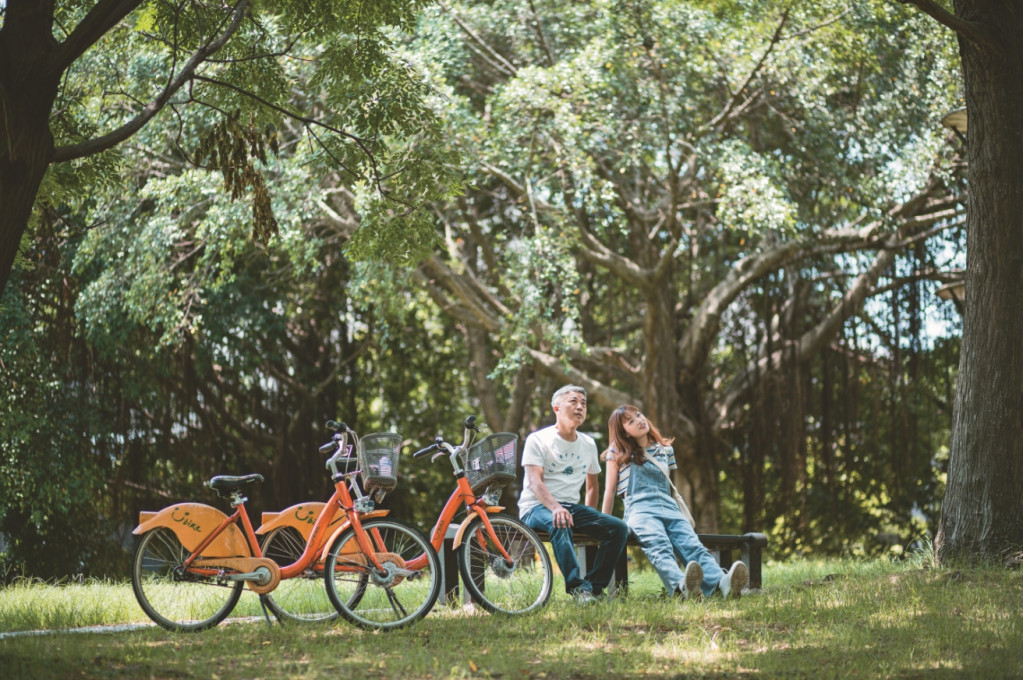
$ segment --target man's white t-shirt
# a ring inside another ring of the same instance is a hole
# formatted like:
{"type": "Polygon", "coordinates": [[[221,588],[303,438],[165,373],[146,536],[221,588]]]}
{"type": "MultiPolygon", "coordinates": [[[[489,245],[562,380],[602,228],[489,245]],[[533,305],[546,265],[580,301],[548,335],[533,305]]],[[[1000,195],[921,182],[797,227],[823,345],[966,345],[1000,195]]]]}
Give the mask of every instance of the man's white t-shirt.
{"type": "MultiPolygon", "coordinates": [[[[539,465],[543,471],[543,481],[555,499],[561,503],[579,503],[581,490],[587,474],[598,474],[601,470],[596,443],[591,436],[577,432],[575,441],[568,442],[558,434],[556,424],[531,433],[526,439],[522,456],[522,465],[539,465]]],[[[529,510],[541,504],[531,489],[528,475],[526,475],[518,502],[519,517],[524,516],[529,510]]]]}

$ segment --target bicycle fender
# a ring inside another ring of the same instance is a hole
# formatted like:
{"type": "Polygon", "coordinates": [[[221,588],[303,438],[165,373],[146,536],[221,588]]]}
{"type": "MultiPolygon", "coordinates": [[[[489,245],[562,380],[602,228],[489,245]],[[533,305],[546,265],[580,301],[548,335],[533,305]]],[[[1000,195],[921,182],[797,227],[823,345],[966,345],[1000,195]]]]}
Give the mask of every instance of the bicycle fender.
{"type": "MultiPolygon", "coordinates": [[[[195,550],[209,533],[228,517],[217,508],[200,503],[180,503],[155,512],[149,511],[140,512],[140,524],[133,530],[133,534],[140,535],[158,527],[166,527],[173,531],[183,546],[189,550],[195,550]]],[[[251,556],[251,552],[243,534],[236,524],[232,523],[224,530],[202,554],[206,557],[220,557],[251,556]]]]}
{"type": "MultiPolygon", "coordinates": [[[[469,511],[468,515],[459,526],[452,544],[452,550],[457,549],[461,544],[465,532],[470,522],[478,512],[478,508],[472,507],[469,511]]],[[[487,506],[485,509],[488,514],[497,514],[504,510],[505,506],[487,506]]]]}
{"type": "MultiPolygon", "coordinates": [[[[326,551],[341,534],[345,530],[352,526],[345,516],[341,515],[342,522],[330,535],[327,541],[323,544],[324,555],[320,555],[322,560],[325,556],[326,551]]],[[[361,514],[360,517],[363,520],[384,516],[389,514],[390,510],[380,509],[361,514]]],[[[358,549],[355,543],[353,542],[346,546],[346,552],[356,552],[358,549]]]]}
{"type": "MultiPolygon", "coordinates": [[[[254,532],[258,535],[262,535],[280,527],[291,527],[299,531],[303,538],[308,541],[315,523],[326,503],[311,501],[291,506],[279,512],[263,512],[261,518],[262,525],[254,532]]],[[[342,523],[347,522],[347,518],[342,512],[338,512],[331,521],[329,528],[333,529],[342,523]]]]}

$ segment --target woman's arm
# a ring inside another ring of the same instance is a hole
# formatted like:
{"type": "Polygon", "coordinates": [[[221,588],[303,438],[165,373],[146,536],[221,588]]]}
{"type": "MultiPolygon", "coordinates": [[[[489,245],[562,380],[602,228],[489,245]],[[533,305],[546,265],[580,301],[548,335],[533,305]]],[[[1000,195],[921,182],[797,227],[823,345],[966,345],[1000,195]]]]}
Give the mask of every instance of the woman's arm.
{"type": "Polygon", "coordinates": [[[596,474],[592,474],[588,473],[586,479],[586,485],[585,504],[593,509],[597,508],[599,497],[599,476],[596,474]]]}
{"type": "Polygon", "coordinates": [[[609,458],[606,462],[606,474],[605,489],[602,506],[602,512],[606,514],[611,514],[613,509],[616,494],[618,479],[618,466],[614,459],[609,458]]]}

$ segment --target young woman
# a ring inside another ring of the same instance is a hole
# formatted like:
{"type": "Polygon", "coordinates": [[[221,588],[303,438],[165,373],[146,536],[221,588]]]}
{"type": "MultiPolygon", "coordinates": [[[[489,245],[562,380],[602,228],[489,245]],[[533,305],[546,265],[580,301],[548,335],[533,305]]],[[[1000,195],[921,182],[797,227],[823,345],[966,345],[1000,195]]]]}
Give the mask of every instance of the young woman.
{"type": "Polygon", "coordinates": [[[726,574],[700,541],[693,527],[683,516],[673,497],[666,472],[677,467],[671,445],[674,439],[665,439],[635,406],[623,405],[614,410],[608,422],[610,446],[601,456],[607,463],[605,492],[602,511],[611,514],[616,494],[623,497],[625,506],[624,518],[628,526],[637,537],[644,552],[658,573],[668,591],[685,597],[705,595],[709,596],[718,590],[726,597],[739,597],[749,578],[748,568],[740,561],[735,562],[726,574]],[[675,556],[677,552],[687,563],[685,572],[681,571],[675,556]]]}

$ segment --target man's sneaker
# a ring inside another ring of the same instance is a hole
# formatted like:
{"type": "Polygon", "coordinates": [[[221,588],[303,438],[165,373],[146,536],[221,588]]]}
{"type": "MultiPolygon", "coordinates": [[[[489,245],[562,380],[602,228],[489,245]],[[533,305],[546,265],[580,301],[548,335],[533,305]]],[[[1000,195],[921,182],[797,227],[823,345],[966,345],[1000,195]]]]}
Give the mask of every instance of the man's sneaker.
{"type": "Polygon", "coordinates": [[[747,566],[742,561],[738,561],[732,564],[730,569],[720,582],[718,586],[722,594],[726,598],[732,597],[736,599],[741,597],[742,590],[746,587],[749,581],[749,572],[747,566]]]}
{"type": "Polygon", "coordinates": [[[687,565],[685,570],[683,583],[679,585],[680,594],[683,599],[693,598],[695,601],[702,597],[701,585],[703,578],[703,571],[701,566],[695,561],[690,561],[687,565]]]}
{"type": "Polygon", "coordinates": [[[597,600],[590,590],[581,589],[577,589],[571,593],[577,604],[585,606],[595,604],[597,600]]]}

